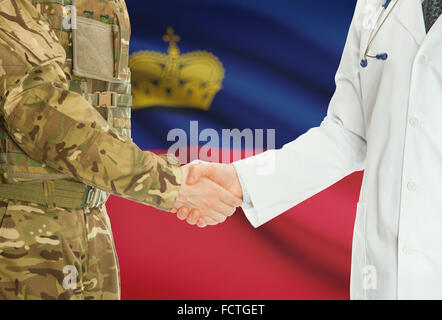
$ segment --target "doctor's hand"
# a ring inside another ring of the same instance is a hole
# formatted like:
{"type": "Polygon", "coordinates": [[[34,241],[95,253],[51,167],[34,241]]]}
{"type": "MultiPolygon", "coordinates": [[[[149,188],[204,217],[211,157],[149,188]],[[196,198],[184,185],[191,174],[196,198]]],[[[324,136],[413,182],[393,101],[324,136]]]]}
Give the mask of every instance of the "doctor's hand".
{"type": "Polygon", "coordinates": [[[213,176],[218,177],[218,175],[210,174],[212,169],[206,166],[196,169],[196,165],[190,164],[185,166],[181,167],[183,180],[175,205],[175,209],[171,211],[175,212],[180,220],[186,220],[190,224],[202,227],[209,225],[215,225],[224,221],[235,212],[236,208],[241,205],[242,201],[237,189],[231,186],[225,178],[221,182],[230,188],[224,187],[208,178],[213,176]]]}
{"type": "MultiPolygon", "coordinates": [[[[233,195],[238,201],[236,203],[236,207],[241,205],[243,196],[241,187],[235,168],[230,164],[218,164],[199,161],[188,164],[188,175],[184,179],[186,186],[195,186],[199,183],[208,179],[217,184],[233,195]]],[[[173,212],[177,212],[177,217],[182,220],[187,220],[188,223],[192,224],[196,224],[200,227],[204,227],[208,225],[215,225],[226,220],[215,220],[210,217],[205,215],[199,208],[184,205],[180,206],[176,205],[173,212]]],[[[229,216],[233,214],[235,210],[233,210],[229,216]]],[[[212,201],[217,199],[211,199],[212,201]]]]}

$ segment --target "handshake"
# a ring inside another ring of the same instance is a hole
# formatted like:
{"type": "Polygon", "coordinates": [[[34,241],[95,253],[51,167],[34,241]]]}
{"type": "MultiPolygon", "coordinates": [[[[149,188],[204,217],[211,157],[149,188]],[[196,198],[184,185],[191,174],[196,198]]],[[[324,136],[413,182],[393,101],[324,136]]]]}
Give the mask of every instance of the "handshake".
{"type": "Polygon", "coordinates": [[[225,221],[228,217],[233,215],[235,211],[242,203],[242,189],[235,168],[230,164],[226,164],[206,163],[201,161],[197,161],[181,167],[183,180],[173,211],[180,220],[185,220],[190,224],[203,228],[209,225],[216,225],[225,221]]]}

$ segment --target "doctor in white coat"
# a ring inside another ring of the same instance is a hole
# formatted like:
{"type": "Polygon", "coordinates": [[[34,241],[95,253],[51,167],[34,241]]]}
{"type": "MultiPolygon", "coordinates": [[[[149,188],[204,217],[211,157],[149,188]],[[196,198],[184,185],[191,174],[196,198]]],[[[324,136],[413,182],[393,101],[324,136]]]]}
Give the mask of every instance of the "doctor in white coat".
{"type": "MultiPolygon", "coordinates": [[[[355,171],[365,169],[357,211],[353,239],[350,295],[352,299],[442,299],[442,18],[436,19],[440,13],[441,0],[423,0],[428,12],[425,20],[421,0],[359,0],[336,77],[336,91],[330,103],[327,116],[319,127],[314,128],[279,150],[268,151],[249,160],[243,160],[230,165],[202,165],[190,174],[189,184],[203,174],[233,190],[235,184],[240,184],[244,212],[253,226],[258,227],[355,171]],[[272,174],[259,174],[259,167],[269,159],[275,162],[272,174]],[[367,16],[373,7],[377,8],[377,25],[368,23],[367,16]],[[225,183],[229,175],[235,178],[225,183]]],[[[192,223],[196,223],[194,211],[188,217],[185,208],[178,213],[192,223]]]]}

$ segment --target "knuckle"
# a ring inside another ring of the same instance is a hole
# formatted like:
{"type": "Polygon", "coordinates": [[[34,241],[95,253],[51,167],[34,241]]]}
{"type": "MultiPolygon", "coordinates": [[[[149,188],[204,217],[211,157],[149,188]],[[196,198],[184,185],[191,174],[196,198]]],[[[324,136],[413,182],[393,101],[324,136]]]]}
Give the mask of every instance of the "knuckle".
{"type": "Polygon", "coordinates": [[[178,216],[183,218],[187,217],[188,213],[188,209],[186,208],[181,208],[180,210],[179,208],[178,215],[178,216]]]}

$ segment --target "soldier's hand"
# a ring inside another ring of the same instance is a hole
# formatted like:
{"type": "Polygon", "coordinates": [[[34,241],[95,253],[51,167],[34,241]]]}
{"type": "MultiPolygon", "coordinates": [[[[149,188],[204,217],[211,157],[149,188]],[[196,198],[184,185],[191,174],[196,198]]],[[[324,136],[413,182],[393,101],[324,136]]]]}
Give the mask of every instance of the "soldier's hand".
{"type": "Polygon", "coordinates": [[[182,167],[183,181],[175,206],[176,210],[172,210],[177,213],[177,217],[182,220],[186,220],[190,224],[202,227],[209,225],[215,225],[223,222],[234,213],[237,207],[241,205],[242,201],[242,195],[241,188],[239,188],[234,183],[230,184],[227,180],[216,179],[219,174],[208,174],[211,170],[205,163],[191,164],[182,167]],[[223,183],[222,186],[210,179],[223,183]],[[189,174],[189,170],[193,170],[190,178],[189,174]],[[201,165],[201,170],[194,170],[201,165]]]}

